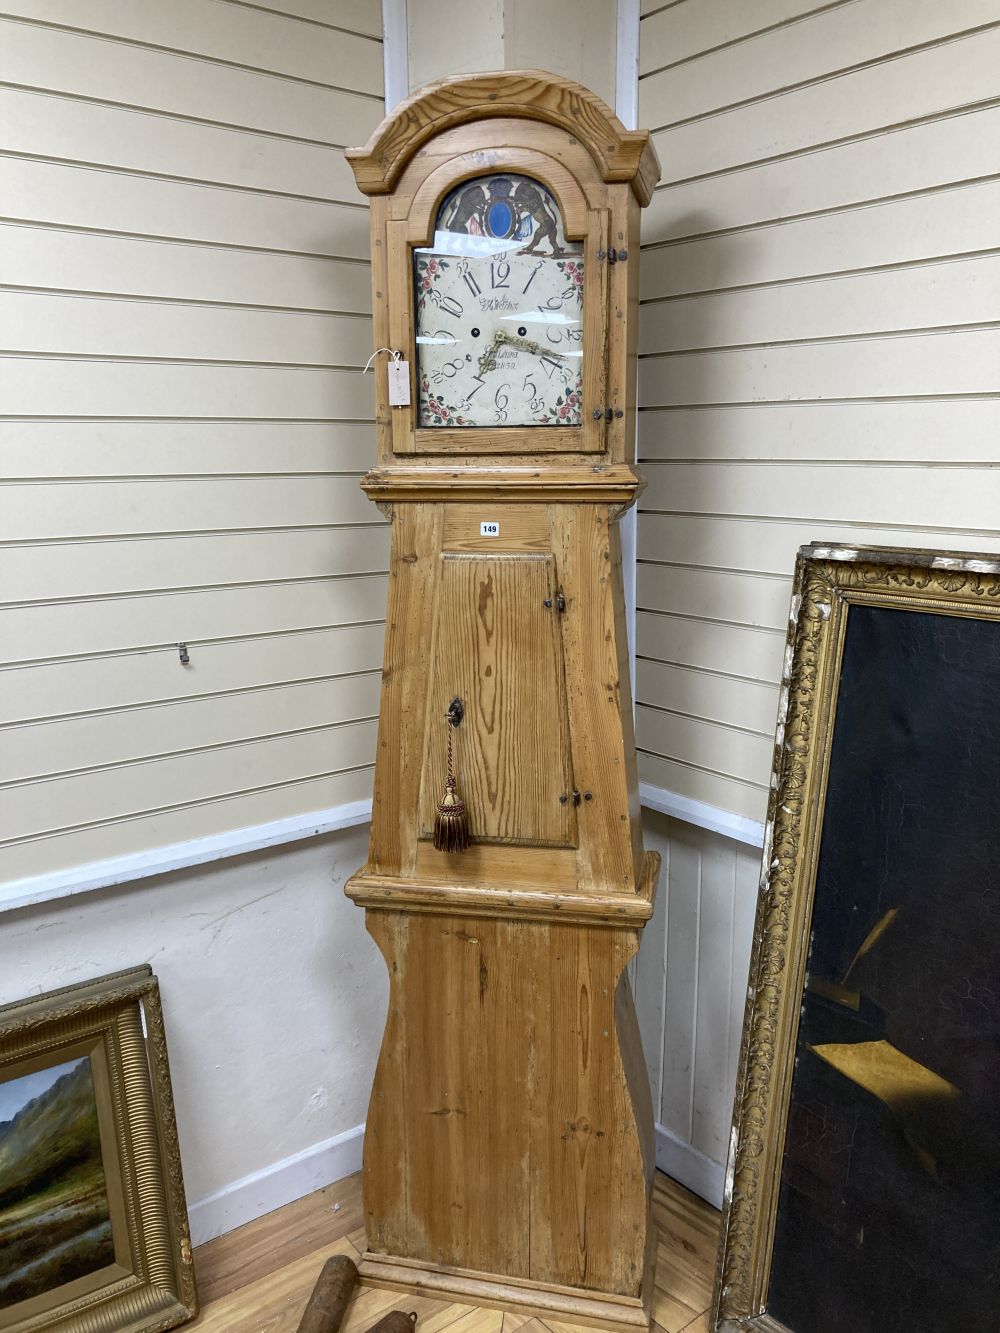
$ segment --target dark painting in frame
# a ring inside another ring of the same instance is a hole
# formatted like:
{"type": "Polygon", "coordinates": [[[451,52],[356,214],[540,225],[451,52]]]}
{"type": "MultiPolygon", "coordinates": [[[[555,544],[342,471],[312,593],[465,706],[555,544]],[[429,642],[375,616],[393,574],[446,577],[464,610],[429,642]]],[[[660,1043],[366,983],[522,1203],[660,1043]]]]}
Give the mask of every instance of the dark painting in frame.
{"type": "Polygon", "coordinates": [[[801,549],[795,575],[738,1078],[711,1329],[716,1333],[959,1333],[1000,1328],[1000,560],[990,555],[814,546],[801,549]]]}
{"type": "Polygon", "coordinates": [[[0,1332],[8,1333],[158,1333],[190,1320],[197,1312],[191,1248],[157,980],[147,965],[0,1007],[0,1332]]]}

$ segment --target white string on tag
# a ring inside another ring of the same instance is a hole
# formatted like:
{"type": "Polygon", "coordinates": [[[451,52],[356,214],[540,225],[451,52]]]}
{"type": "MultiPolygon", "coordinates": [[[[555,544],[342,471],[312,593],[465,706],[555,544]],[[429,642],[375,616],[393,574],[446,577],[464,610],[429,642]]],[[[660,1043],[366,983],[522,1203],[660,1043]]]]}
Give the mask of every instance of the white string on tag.
{"type": "Polygon", "coordinates": [[[390,407],[410,406],[410,383],[408,362],[401,360],[401,351],[387,347],[380,347],[375,350],[366,364],[362,373],[366,373],[378,355],[383,353],[391,357],[391,361],[387,368],[388,392],[390,407]]]}
{"type": "Polygon", "coordinates": [[[364,368],[362,373],[367,373],[376,357],[382,353],[391,356],[394,363],[399,362],[401,355],[401,351],[386,347],[380,347],[375,350],[369,358],[364,368]]]}

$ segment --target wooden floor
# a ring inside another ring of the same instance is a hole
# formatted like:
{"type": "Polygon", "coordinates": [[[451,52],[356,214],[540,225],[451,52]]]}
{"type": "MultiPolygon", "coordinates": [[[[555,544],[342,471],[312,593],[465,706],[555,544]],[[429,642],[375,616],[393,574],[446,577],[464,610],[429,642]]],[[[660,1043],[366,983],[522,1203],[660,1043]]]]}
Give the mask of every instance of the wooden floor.
{"type": "MultiPolygon", "coordinates": [[[[214,1333],[293,1333],[324,1261],[339,1252],[357,1259],[364,1245],[359,1176],[352,1176],[204,1245],[194,1252],[203,1313],[187,1328],[214,1333]]],[[[654,1188],[654,1216],[659,1238],[653,1313],[655,1333],[708,1333],[708,1316],[720,1214],[659,1172],[654,1188]]],[[[341,1333],[363,1333],[389,1310],[397,1308],[418,1313],[417,1333],[514,1333],[577,1333],[578,1326],[514,1312],[464,1305],[365,1286],[355,1291],[341,1333]]]]}

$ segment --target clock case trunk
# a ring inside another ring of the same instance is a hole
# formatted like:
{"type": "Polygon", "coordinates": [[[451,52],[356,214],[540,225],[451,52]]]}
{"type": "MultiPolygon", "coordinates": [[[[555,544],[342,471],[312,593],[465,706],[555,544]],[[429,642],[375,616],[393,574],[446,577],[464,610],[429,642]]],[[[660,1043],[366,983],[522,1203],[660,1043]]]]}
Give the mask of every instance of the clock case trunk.
{"type": "Polygon", "coordinates": [[[364,1164],[365,1252],[361,1273],[372,1280],[488,1303],[510,1303],[600,1325],[649,1326],[653,1233],[649,1213],[654,1156],[651,1102],[627,969],[652,908],[659,859],[642,847],[617,520],[642,487],[633,463],[638,217],[659,172],[646,134],[626,131],[592,93],[552,76],[530,73],[469,76],[433,85],[396,109],[365,148],[348,152],[361,188],[371,195],[375,345],[399,349],[413,368],[412,247],[427,244],[440,201],[459,181],[494,170],[533,176],[560,200],[567,235],[585,239],[584,424],[577,427],[418,428],[413,407],[389,407],[384,359],[376,362],[378,463],[361,484],[392,521],[390,583],[369,859],[347,885],[385,959],[390,978],[389,1013],[367,1121],[364,1164]],[[453,737],[459,789],[468,806],[473,842],[466,853],[436,852],[429,834],[445,778],[446,709],[458,696],[465,714],[453,737]]]}

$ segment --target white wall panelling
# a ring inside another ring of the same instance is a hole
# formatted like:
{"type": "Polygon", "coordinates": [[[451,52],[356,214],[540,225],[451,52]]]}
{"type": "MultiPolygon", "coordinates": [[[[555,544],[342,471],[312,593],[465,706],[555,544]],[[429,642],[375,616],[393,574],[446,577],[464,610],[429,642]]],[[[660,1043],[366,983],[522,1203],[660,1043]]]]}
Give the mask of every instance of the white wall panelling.
{"type": "Polygon", "coordinates": [[[409,95],[408,45],[407,36],[407,0],[382,0],[382,15],[385,85],[385,102],[387,114],[409,95]]]}
{"type": "MultiPolygon", "coordinates": [[[[640,11],[639,0],[617,0],[617,59],[615,73],[615,112],[626,128],[635,129],[638,123],[638,78],[640,11]]],[[[636,592],[637,512],[633,505],[619,520],[627,637],[628,641],[633,706],[636,694],[636,661],[635,654],[636,632],[636,592]]]]}
{"type": "Polygon", "coordinates": [[[995,223],[1000,207],[1000,14],[993,0],[940,5],[930,0],[761,0],[750,6],[715,0],[642,0],[639,123],[653,128],[665,175],[643,220],[639,455],[648,480],[638,521],[637,730],[644,801],[678,820],[648,816],[649,838],[669,859],[661,898],[638,959],[638,1000],[657,1108],[660,1164],[717,1202],[721,1192],[754,905],[792,568],[797,547],[807,541],[1000,550],[1000,493],[994,468],[1000,428],[1000,254],[995,223]]]}
{"type": "Polygon", "coordinates": [[[52,882],[73,866],[140,858],[148,852],[364,800],[369,794],[387,547],[385,525],[357,489],[371,445],[372,396],[360,373],[371,341],[367,211],[343,158],[343,147],[365,140],[383,115],[383,49],[379,0],[345,0],[334,8],[308,0],[262,5],[183,0],[171,6],[122,7],[105,0],[15,0],[0,21],[6,84],[0,92],[0,184],[4,197],[0,259],[0,349],[4,355],[0,485],[0,880],[52,882]],[[190,667],[180,665],[176,643],[189,644],[190,667]]]}
{"type": "Polygon", "coordinates": [[[616,0],[547,0],[543,5],[534,0],[477,0],[474,4],[456,5],[448,0],[406,0],[408,29],[409,77],[411,89],[447,75],[489,70],[538,68],[576,80],[593,90],[611,106],[616,106],[616,79],[618,15],[616,0]]]}
{"type": "Polygon", "coordinates": [[[647,846],[661,852],[663,866],[653,918],[646,927],[638,959],[635,990],[658,1131],[658,1165],[718,1206],[721,1202],[723,1166],[727,1153],[760,859],[759,849],[647,810],[644,827],[647,846]]]}
{"type": "Polygon", "coordinates": [[[199,838],[190,838],[180,843],[71,867],[64,871],[6,881],[0,888],[0,912],[12,911],[145,878],[235,857],[370,822],[371,800],[367,799],[301,815],[259,823],[251,827],[199,838]]]}
{"type": "Polygon", "coordinates": [[[640,123],[653,127],[665,177],[644,220],[640,354],[640,455],[648,480],[639,523],[638,680],[640,767],[645,782],[760,822],[763,818],[790,576],[797,546],[811,540],[1000,550],[1000,494],[992,467],[1000,419],[1000,253],[993,221],[1000,209],[1000,14],[992,0],[966,0],[954,5],[878,0],[768,0],[752,7],[684,2],[644,6],[640,30],[640,123]]]}

